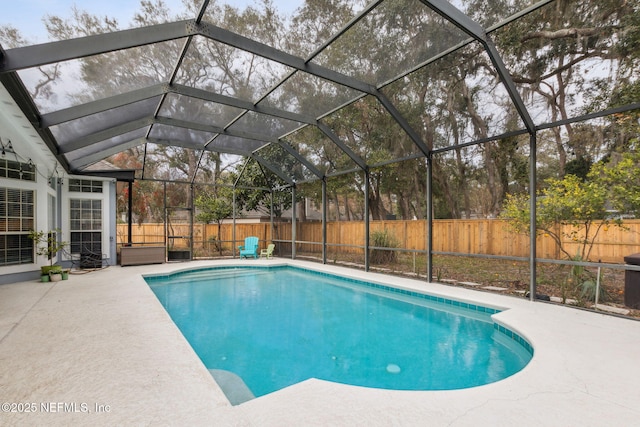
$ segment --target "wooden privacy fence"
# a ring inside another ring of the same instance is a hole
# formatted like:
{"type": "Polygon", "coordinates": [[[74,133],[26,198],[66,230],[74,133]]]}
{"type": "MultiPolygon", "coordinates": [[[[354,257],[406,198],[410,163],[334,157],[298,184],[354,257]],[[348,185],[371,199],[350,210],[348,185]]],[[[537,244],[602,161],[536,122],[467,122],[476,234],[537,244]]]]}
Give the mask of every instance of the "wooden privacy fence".
{"type": "MultiPolygon", "coordinates": [[[[219,240],[227,244],[231,248],[233,237],[233,224],[223,224],[220,228],[220,236],[218,236],[218,224],[194,224],[193,233],[194,244],[202,244],[219,240]]],[[[165,225],[162,223],[144,223],[140,225],[132,224],[132,236],[131,240],[133,244],[149,245],[156,244],[165,244],[165,225]]],[[[270,239],[270,223],[252,223],[250,224],[236,224],[236,238],[239,244],[248,236],[257,236],[262,240],[270,239]]],[[[190,236],[189,224],[171,224],[170,235],[181,236],[190,236]]],[[[128,224],[117,224],[117,243],[121,245],[128,242],[128,224]]],[[[186,248],[187,242],[183,239],[176,241],[176,248],[186,248]]],[[[286,237],[290,240],[291,234],[290,229],[286,237]]]]}
{"type": "MultiPolygon", "coordinates": [[[[510,231],[507,221],[494,219],[474,220],[434,220],[433,237],[433,251],[524,257],[529,256],[529,236],[510,231]]],[[[614,263],[623,263],[623,256],[640,252],[640,220],[625,220],[623,228],[610,225],[601,229],[591,252],[590,260],[614,263]]],[[[391,221],[370,221],[371,233],[384,230],[397,241],[399,248],[414,250],[425,250],[427,223],[423,220],[395,220],[391,221]]],[[[364,223],[360,221],[327,222],[327,242],[333,252],[362,253],[364,242],[364,223]]],[[[248,236],[259,236],[261,249],[273,240],[291,240],[291,223],[275,223],[272,237],[270,223],[237,223],[236,228],[236,244],[240,244],[248,236]]],[[[217,224],[194,224],[194,248],[201,247],[219,239],[226,250],[233,249],[233,224],[222,224],[219,237],[217,224]]],[[[321,253],[322,224],[315,222],[297,223],[296,241],[317,243],[299,243],[296,247],[298,251],[306,253],[321,253]]],[[[143,224],[132,226],[132,243],[137,244],[164,243],[164,224],[143,224]]],[[[550,236],[541,235],[537,239],[537,257],[551,259],[565,259],[550,236]]],[[[118,243],[127,243],[127,224],[118,224],[118,243]]],[[[188,226],[189,225],[172,225],[174,235],[189,235],[188,226]]],[[[568,240],[562,244],[571,255],[578,251],[578,243],[568,240]]],[[[567,226],[564,232],[568,233],[571,229],[567,226]]],[[[375,245],[372,239],[369,244],[375,245]]]]}

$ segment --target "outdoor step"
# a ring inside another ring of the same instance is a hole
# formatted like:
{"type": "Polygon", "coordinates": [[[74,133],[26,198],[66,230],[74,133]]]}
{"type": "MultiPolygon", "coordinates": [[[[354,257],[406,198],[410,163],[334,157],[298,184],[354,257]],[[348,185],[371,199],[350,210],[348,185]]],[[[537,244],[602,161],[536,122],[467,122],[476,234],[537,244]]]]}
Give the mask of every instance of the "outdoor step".
{"type": "Polygon", "coordinates": [[[354,267],[360,267],[361,265],[356,263],[350,262],[339,262],[341,261],[337,262],[342,265],[354,267]]]}
{"type": "MultiPolygon", "coordinates": [[[[551,296],[550,299],[550,301],[558,303],[563,303],[563,299],[560,297],[551,296]]],[[[575,299],[567,298],[564,303],[572,305],[577,303],[577,301],[575,299]]]]}
{"type": "Polygon", "coordinates": [[[602,304],[597,304],[596,303],[595,308],[599,310],[606,311],[618,314],[624,315],[628,315],[630,312],[630,310],[618,307],[611,306],[602,304]]]}
{"type": "Polygon", "coordinates": [[[473,282],[458,282],[458,284],[468,286],[476,287],[481,286],[481,284],[473,282]]]}
{"type": "Polygon", "coordinates": [[[495,286],[486,286],[482,288],[482,289],[494,291],[503,291],[508,290],[508,288],[495,286]]]}
{"type": "Polygon", "coordinates": [[[220,387],[232,405],[237,405],[256,398],[252,392],[240,377],[236,374],[230,371],[215,369],[210,369],[209,372],[220,387]]]}

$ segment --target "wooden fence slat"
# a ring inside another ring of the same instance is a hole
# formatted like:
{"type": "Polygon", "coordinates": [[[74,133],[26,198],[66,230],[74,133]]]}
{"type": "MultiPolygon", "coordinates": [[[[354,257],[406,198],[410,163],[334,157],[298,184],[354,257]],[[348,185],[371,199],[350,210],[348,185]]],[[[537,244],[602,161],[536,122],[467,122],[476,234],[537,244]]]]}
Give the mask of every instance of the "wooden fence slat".
{"type": "MultiPolygon", "coordinates": [[[[511,232],[506,221],[495,219],[473,220],[434,220],[433,240],[435,251],[525,257],[529,256],[529,236],[511,232]]],[[[623,228],[611,225],[601,228],[589,260],[622,264],[624,256],[640,252],[640,220],[625,220],[623,228]]],[[[371,232],[386,230],[406,249],[426,250],[426,220],[370,221],[371,232]]],[[[271,227],[269,223],[238,223],[236,227],[236,237],[240,245],[246,236],[259,236],[261,249],[272,240],[291,240],[291,223],[275,223],[275,235],[271,237],[271,227]]],[[[337,221],[327,223],[327,243],[364,246],[364,223],[360,221],[337,221]]],[[[165,224],[150,223],[132,226],[132,243],[165,243],[165,224]]],[[[297,223],[297,241],[322,243],[322,224],[317,222],[297,223]]],[[[564,259],[552,238],[541,234],[537,239],[537,258],[564,259]]],[[[195,224],[194,229],[194,247],[200,247],[218,236],[218,224],[195,224]]],[[[219,240],[228,241],[222,246],[231,250],[234,224],[221,224],[219,240]]],[[[179,236],[189,236],[188,224],[173,224],[170,233],[179,236]]],[[[127,243],[127,224],[117,224],[118,244],[127,243]]],[[[299,251],[321,253],[321,244],[298,244],[299,251]]],[[[363,249],[355,247],[332,247],[331,252],[361,254],[363,249]]],[[[566,241],[562,243],[570,254],[574,254],[579,247],[575,242],[566,241]]],[[[188,246],[189,241],[176,239],[176,245],[188,246]]],[[[570,231],[568,225],[564,231],[570,231]]]]}

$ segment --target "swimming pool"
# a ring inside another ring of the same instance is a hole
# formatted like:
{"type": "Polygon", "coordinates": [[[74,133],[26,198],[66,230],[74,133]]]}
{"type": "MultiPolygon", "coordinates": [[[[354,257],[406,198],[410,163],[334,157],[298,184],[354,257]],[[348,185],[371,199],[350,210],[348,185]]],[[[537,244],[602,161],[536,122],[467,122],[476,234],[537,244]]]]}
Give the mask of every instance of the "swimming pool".
{"type": "Polygon", "coordinates": [[[467,388],[497,381],[520,371],[531,360],[533,349],[525,339],[492,321],[491,316],[497,309],[340,277],[311,270],[288,266],[270,267],[212,267],[144,277],[148,284],[208,369],[230,372],[240,377],[255,396],[261,396],[310,378],[368,387],[403,390],[437,390],[467,388]]]}

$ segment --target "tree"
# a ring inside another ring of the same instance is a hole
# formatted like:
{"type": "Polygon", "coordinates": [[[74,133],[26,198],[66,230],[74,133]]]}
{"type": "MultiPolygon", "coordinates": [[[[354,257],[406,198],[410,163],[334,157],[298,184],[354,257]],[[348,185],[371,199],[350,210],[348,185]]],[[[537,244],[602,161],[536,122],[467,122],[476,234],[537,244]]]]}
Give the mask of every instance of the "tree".
{"type": "Polygon", "coordinates": [[[196,220],[208,224],[214,222],[218,225],[218,230],[215,243],[220,255],[222,256],[222,247],[220,243],[221,239],[221,225],[224,219],[229,218],[233,212],[233,190],[228,187],[215,187],[215,191],[205,191],[196,197],[194,203],[197,210],[196,220]]]}
{"type": "MultiPolygon", "coordinates": [[[[590,1],[577,1],[559,0],[504,27],[492,34],[500,47],[504,60],[532,111],[539,106],[545,109],[547,116],[544,120],[553,122],[567,119],[581,113],[588,113],[607,105],[623,83],[631,79],[635,71],[633,50],[638,36],[637,23],[637,0],[623,2],[610,0],[599,2],[597,7],[590,1]]],[[[559,175],[564,175],[566,165],[573,154],[578,158],[598,158],[596,151],[601,150],[602,142],[600,138],[583,138],[572,122],[551,129],[558,157],[559,175]]]]}
{"type": "MultiPolygon", "coordinates": [[[[600,230],[612,224],[622,226],[622,214],[635,215],[640,214],[640,154],[625,153],[618,161],[600,162],[593,167],[584,180],[574,175],[568,174],[562,179],[550,178],[545,181],[546,188],[538,192],[536,203],[536,232],[551,237],[561,252],[569,259],[589,260],[590,253],[600,230]],[[563,244],[565,239],[578,244],[579,248],[577,254],[570,254],[563,244]],[[617,212],[612,219],[611,207],[617,212]]],[[[502,217],[508,220],[512,228],[517,232],[528,234],[530,218],[530,200],[528,194],[514,194],[507,197],[502,217]]]]}
{"type": "MultiPolygon", "coordinates": [[[[432,159],[434,210],[437,217],[495,216],[508,192],[521,191],[527,183],[527,137],[514,136],[467,147],[467,143],[524,128],[482,43],[466,42],[468,36],[422,3],[409,0],[377,3],[367,16],[352,22],[327,49],[317,50],[370,2],[363,0],[306,0],[289,20],[279,13],[271,0],[260,0],[243,10],[214,1],[209,3],[203,20],[371,84],[397,107],[429,149],[440,151],[432,159]],[[415,71],[396,80],[410,69],[415,71]]],[[[537,125],[556,120],[563,124],[537,131],[539,179],[571,173],[585,178],[592,161],[620,150],[637,149],[638,112],[616,114],[608,118],[576,124],[570,120],[577,115],[636,102],[640,93],[638,74],[640,27],[638,0],[614,1],[559,0],[538,5],[518,19],[508,19],[531,5],[527,0],[497,1],[471,0],[457,3],[463,12],[486,28],[495,27],[489,34],[537,125]]],[[[54,87],[69,86],[76,91],[56,100],[78,104],[165,82],[236,97],[260,107],[272,107],[303,114],[329,126],[345,145],[371,165],[369,207],[374,219],[393,212],[405,218],[425,216],[425,164],[417,147],[374,96],[359,97],[360,92],[302,71],[295,71],[265,58],[205,37],[193,36],[183,57],[179,57],[183,41],[174,40],[80,59],[72,69],[81,84],[68,85],[64,79],[70,68],[56,63],[34,71],[29,89],[39,106],[55,104],[54,87]],[[293,77],[279,86],[278,82],[290,72],[293,77]],[[421,158],[409,167],[405,161],[421,158]]],[[[310,179],[284,155],[264,149],[262,143],[205,131],[183,130],[155,123],[148,134],[154,141],[124,154],[133,156],[145,178],[191,182],[218,182],[221,175],[233,167],[201,148],[208,143],[208,149],[242,148],[245,153],[256,153],[299,183],[310,179]]],[[[286,136],[300,153],[328,176],[328,198],[344,209],[346,219],[358,218],[364,211],[363,173],[338,174],[359,169],[341,149],[313,125],[286,136]]],[[[276,138],[288,132],[283,120],[169,92],[162,100],[148,101],[160,120],[167,117],[237,131],[259,131],[276,138]]],[[[97,17],[75,8],[69,21],[53,16],[45,17],[51,39],[64,39],[119,30],[122,24],[108,17],[97,17]]],[[[162,0],[142,0],[132,24],[139,27],[175,20],[162,0]]],[[[277,175],[252,161],[242,175],[243,186],[268,188],[286,185],[277,175]]],[[[239,202],[267,213],[272,208],[269,191],[242,189],[239,202]]],[[[27,44],[12,27],[2,27],[0,37],[7,48],[27,44]]],[[[169,185],[166,198],[173,206],[190,206],[187,193],[169,185]]],[[[274,211],[278,217],[291,203],[289,192],[275,192],[274,211]]],[[[153,218],[155,210],[147,201],[134,204],[140,218],[153,218]]],[[[179,19],[194,17],[203,3],[198,0],[183,0],[188,12],[179,19]]],[[[115,124],[92,119],[92,131],[98,132],[115,124]]],[[[54,129],[57,137],[68,129],[67,123],[54,129]]],[[[150,195],[141,185],[136,194],[150,195]]],[[[135,114],[124,114],[125,120],[135,120],[135,114]]],[[[145,117],[146,104],[136,112],[145,117]]]]}
{"type": "Polygon", "coordinates": [[[623,216],[640,217],[640,152],[628,152],[621,154],[615,153],[610,157],[608,162],[600,162],[594,165],[589,174],[594,179],[598,179],[607,190],[608,199],[611,209],[616,215],[623,216]]]}
{"type": "MultiPolygon", "coordinates": [[[[536,203],[536,227],[538,232],[550,236],[556,243],[560,251],[570,259],[575,257],[565,249],[563,242],[565,238],[580,244],[578,256],[583,260],[587,260],[594,241],[600,229],[608,223],[606,205],[606,188],[599,182],[584,182],[574,175],[567,175],[562,179],[551,178],[546,181],[547,186],[538,196],[536,203]],[[571,226],[569,231],[565,231],[565,225],[571,226]]],[[[527,232],[530,216],[528,195],[507,196],[503,217],[509,220],[516,231],[527,232]]]]}
{"type": "Polygon", "coordinates": [[[44,274],[52,268],[54,264],[55,258],[58,252],[63,250],[70,243],[59,240],[60,230],[56,229],[47,232],[32,230],[29,232],[28,237],[36,244],[36,253],[41,256],[46,255],[50,264],[48,269],[42,268],[42,273],[44,274]]]}
{"type": "MultiPolygon", "coordinates": [[[[152,181],[135,180],[132,186],[132,218],[139,225],[145,222],[162,222],[164,218],[164,190],[161,183],[152,181]]],[[[111,161],[114,166],[124,169],[142,170],[142,152],[141,147],[135,147],[110,157],[111,161]]],[[[128,209],[129,185],[124,183],[118,183],[116,208],[118,215],[117,221],[122,220],[122,216],[126,214],[128,209]]],[[[153,167],[147,163],[147,168],[153,167]]]]}
{"type": "MultiPolygon", "coordinates": [[[[276,173],[254,160],[249,160],[241,171],[231,174],[230,178],[234,181],[239,177],[236,195],[236,203],[239,208],[249,211],[258,211],[269,216],[272,210],[275,217],[280,219],[284,211],[292,207],[292,199],[289,191],[274,191],[272,195],[267,190],[287,185],[276,173]]],[[[302,176],[300,163],[291,156],[283,149],[276,144],[268,144],[256,152],[260,157],[282,175],[297,178],[302,176]]],[[[296,203],[304,199],[298,193],[296,203]]]]}
{"type": "MultiPolygon", "coordinates": [[[[42,101],[51,99],[53,96],[53,87],[61,74],[61,64],[57,63],[52,65],[47,66],[37,67],[38,76],[36,82],[30,92],[31,97],[42,102],[42,101]]],[[[18,29],[10,25],[0,26],[0,41],[4,48],[15,48],[31,44],[22,35],[18,29]]]]}

